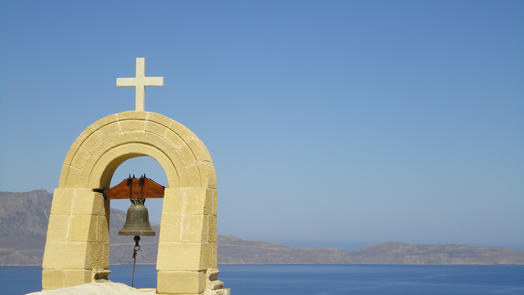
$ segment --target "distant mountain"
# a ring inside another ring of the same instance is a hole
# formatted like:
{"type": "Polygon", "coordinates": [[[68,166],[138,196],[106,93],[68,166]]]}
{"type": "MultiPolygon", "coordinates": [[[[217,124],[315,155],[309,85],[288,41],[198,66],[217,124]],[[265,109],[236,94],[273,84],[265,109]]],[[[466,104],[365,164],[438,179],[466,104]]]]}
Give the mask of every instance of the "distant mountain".
{"type": "Polygon", "coordinates": [[[351,252],[351,257],[352,263],[377,264],[524,264],[524,252],[502,247],[476,247],[460,245],[432,245],[410,244],[395,242],[386,242],[370,246],[351,252]]]}
{"type": "Polygon", "coordinates": [[[333,248],[292,248],[276,243],[242,240],[232,236],[220,236],[218,240],[219,248],[219,263],[228,264],[340,264],[351,263],[351,252],[333,248]]]}
{"type": "MultiPolygon", "coordinates": [[[[395,242],[387,242],[349,252],[344,250],[332,248],[292,248],[276,243],[242,240],[232,236],[218,236],[219,263],[224,264],[524,264],[524,252],[500,247],[490,248],[455,245],[440,246],[407,244],[395,242]]],[[[0,265],[41,265],[52,195],[42,189],[23,193],[0,192],[0,265]]],[[[110,232],[111,247],[110,256],[110,264],[127,264],[131,262],[132,246],[132,237],[117,235],[125,220],[125,213],[117,209],[111,209],[110,232]]],[[[154,237],[142,237],[142,249],[137,259],[137,263],[156,263],[158,235],[154,237]]],[[[153,228],[158,234],[160,225],[153,223],[153,228]]]]}
{"type": "Polygon", "coordinates": [[[47,191],[41,190],[21,193],[0,192],[0,265],[37,265],[41,264],[46,233],[52,197],[47,191]]]}

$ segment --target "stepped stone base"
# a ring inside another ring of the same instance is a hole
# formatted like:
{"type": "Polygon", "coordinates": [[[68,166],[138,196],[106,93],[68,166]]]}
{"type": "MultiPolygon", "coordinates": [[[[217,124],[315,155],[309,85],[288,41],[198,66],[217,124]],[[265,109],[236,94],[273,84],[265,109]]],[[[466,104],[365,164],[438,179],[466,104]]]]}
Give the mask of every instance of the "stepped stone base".
{"type": "MultiPolygon", "coordinates": [[[[156,289],[152,288],[146,289],[136,289],[124,284],[113,282],[106,280],[99,280],[99,281],[91,283],[79,285],[77,286],[36,292],[25,294],[29,295],[99,295],[163,295],[159,293],[156,293],[156,289]]],[[[209,289],[198,295],[231,295],[230,289],[219,289],[211,290],[209,289]]]]}
{"type": "Polygon", "coordinates": [[[230,295],[231,293],[230,289],[218,289],[216,290],[209,290],[205,291],[204,295],[230,295]]]}
{"type": "Polygon", "coordinates": [[[121,283],[117,283],[109,281],[104,281],[102,282],[96,282],[85,284],[80,285],[72,287],[63,288],[30,293],[25,295],[80,295],[84,294],[95,295],[139,295],[155,295],[155,289],[144,289],[146,290],[136,289],[121,283]]]}

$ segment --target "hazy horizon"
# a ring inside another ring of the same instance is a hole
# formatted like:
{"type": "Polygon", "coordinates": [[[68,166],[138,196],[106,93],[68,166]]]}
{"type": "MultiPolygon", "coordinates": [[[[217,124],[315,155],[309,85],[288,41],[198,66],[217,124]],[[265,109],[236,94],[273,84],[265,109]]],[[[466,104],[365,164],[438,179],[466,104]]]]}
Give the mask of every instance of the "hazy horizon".
{"type": "MultiPolygon", "coordinates": [[[[256,240],[266,242],[276,242],[291,247],[313,247],[338,248],[350,251],[387,242],[397,242],[409,244],[445,245],[450,245],[459,244],[454,242],[442,243],[437,242],[431,243],[423,243],[387,240],[365,241],[350,241],[316,240],[315,239],[298,241],[294,240],[288,240],[284,239],[278,240],[264,240],[255,237],[247,238],[230,234],[225,232],[218,234],[224,236],[233,236],[245,240],[256,240]]],[[[158,199],[148,199],[146,205],[150,210],[150,221],[156,224],[160,224],[160,210],[162,203],[162,201],[158,199]],[[156,210],[151,211],[152,208],[156,208],[156,210]],[[151,206],[152,201],[154,205],[151,206]]],[[[506,247],[521,251],[524,251],[524,245],[507,245],[503,246],[496,244],[460,244],[462,245],[480,247],[506,247]]],[[[127,200],[113,200],[112,208],[120,210],[125,213],[128,207],[127,200]]],[[[34,189],[27,192],[33,191],[44,190],[51,194],[53,193],[44,189],[34,189]]],[[[25,193],[23,192],[11,192],[14,193],[25,193]]],[[[110,186],[114,186],[113,182],[110,186]]]]}
{"type": "MultiPolygon", "coordinates": [[[[386,241],[431,244],[461,244],[483,246],[503,246],[524,250],[524,47],[524,1],[345,1],[183,2],[158,1],[153,3],[93,1],[81,4],[68,1],[36,2],[7,0],[0,5],[0,191],[20,191],[42,188],[52,192],[58,183],[61,166],[69,147],[83,130],[98,119],[111,114],[134,109],[134,89],[115,87],[115,78],[135,76],[135,57],[146,57],[146,76],[165,76],[165,87],[147,87],[145,109],[165,115],[189,127],[206,144],[215,163],[218,181],[218,232],[243,238],[280,242],[290,245],[314,246],[324,241],[344,248],[386,241]]],[[[146,174],[163,185],[168,185],[161,167],[151,158],[134,158],[121,165],[113,177],[113,184],[130,174],[146,174]]],[[[161,200],[147,202],[153,220],[159,221],[161,200]]],[[[124,199],[111,205],[124,211],[128,206],[124,199]]]]}

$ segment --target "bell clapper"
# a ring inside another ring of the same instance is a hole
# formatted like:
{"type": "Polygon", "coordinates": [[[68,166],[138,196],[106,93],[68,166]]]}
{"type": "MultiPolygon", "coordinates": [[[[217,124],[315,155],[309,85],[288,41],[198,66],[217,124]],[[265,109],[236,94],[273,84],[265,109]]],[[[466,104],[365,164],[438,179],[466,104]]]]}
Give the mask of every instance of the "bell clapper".
{"type": "Polygon", "coordinates": [[[131,283],[131,287],[135,286],[134,285],[134,277],[136,261],[137,253],[140,249],[139,240],[140,242],[140,236],[134,236],[135,246],[134,244],[134,249],[132,257],[134,261],[133,264],[132,279],[131,283]]]}

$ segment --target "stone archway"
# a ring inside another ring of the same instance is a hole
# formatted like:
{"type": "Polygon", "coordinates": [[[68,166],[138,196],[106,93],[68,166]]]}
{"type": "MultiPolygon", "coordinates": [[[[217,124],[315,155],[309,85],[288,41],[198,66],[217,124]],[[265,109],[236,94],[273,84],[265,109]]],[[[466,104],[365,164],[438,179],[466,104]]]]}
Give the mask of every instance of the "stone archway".
{"type": "Polygon", "coordinates": [[[92,191],[99,188],[108,188],[114,171],[125,160],[139,156],[151,156],[164,168],[168,183],[163,202],[157,262],[157,294],[201,294],[208,289],[221,289],[222,283],[217,280],[217,234],[216,230],[217,198],[215,169],[207,148],[188,128],[171,119],[153,112],[129,111],[108,116],[93,123],[73,143],[64,161],[58,187],[54,192],[43,263],[42,286],[44,290],[72,286],[90,282],[109,268],[109,201],[104,199],[102,194],[92,191]]]}

